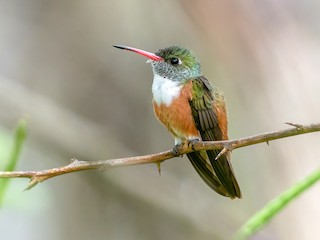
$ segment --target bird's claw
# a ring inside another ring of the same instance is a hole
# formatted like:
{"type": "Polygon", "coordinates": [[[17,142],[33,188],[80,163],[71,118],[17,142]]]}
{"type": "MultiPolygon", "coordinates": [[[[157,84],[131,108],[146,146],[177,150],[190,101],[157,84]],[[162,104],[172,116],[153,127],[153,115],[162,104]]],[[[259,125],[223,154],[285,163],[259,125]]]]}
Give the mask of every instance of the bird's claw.
{"type": "Polygon", "coordinates": [[[172,151],[173,153],[176,157],[181,156],[182,158],[183,154],[181,154],[181,149],[183,148],[187,148],[185,147],[189,148],[191,147],[194,152],[195,150],[194,145],[195,143],[201,141],[198,139],[192,139],[190,140],[189,140],[183,143],[178,144],[177,143],[174,147],[172,151]]]}
{"type": "Polygon", "coordinates": [[[176,157],[181,156],[183,155],[180,153],[180,149],[182,146],[182,144],[178,144],[174,146],[172,150],[173,153],[176,157]]]}
{"type": "Polygon", "coordinates": [[[195,151],[194,144],[200,141],[198,140],[200,139],[195,139],[197,138],[193,139],[192,139],[187,142],[188,147],[191,147],[193,151],[195,151]]]}

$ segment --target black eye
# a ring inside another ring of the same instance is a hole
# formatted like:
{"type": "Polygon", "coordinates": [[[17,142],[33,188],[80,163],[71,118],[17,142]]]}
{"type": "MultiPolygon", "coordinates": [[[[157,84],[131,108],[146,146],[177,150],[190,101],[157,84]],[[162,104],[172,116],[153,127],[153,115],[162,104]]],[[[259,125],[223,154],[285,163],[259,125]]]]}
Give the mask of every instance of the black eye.
{"type": "Polygon", "coordinates": [[[176,65],[180,63],[180,59],[175,57],[174,57],[170,59],[170,63],[173,65],[176,65]]]}

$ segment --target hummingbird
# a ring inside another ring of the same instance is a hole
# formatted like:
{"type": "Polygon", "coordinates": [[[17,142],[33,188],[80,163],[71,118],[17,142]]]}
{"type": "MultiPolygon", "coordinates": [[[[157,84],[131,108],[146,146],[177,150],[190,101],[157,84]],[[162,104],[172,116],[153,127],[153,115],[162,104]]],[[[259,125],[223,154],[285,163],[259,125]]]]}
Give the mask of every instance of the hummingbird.
{"type": "MultiPolygon", "coordinates": [[[[223,93],[215,86],[210,84],[209,80],[201,73],[201,66],[199,61],[193,52],[183,47],[177,46],[173,46],[161,49],[154,53],[131,47],[120,45],[113,45],[117,48],[130,51],[145,56],[151,64],[153,72],[152,95],[153,93],[153,106],[154,112],[157,118],[168,130],[174,138],[176,148],[183,144],[198,141],[215,141],[228,139],[228,128],[227,111],[223,93]]],[[[217,158],[221,150],[207,150],[205,151],[197,151],[186,154],[191,163],[206,184],[220,195],[231,198],[241,198],[241,192],[232,167],[230,159],[230,152],[228,151],[217,158]]]]}

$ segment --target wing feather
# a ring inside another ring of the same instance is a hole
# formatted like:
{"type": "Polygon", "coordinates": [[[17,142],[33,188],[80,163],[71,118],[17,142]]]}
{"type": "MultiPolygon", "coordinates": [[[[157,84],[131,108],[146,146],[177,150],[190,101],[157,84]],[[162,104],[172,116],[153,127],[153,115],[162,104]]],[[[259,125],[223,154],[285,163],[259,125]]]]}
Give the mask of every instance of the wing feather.
{"type": "MultiPolygon", "coordinates": [[[[213,89],[209,82],[205,77],[202,76],[192,80],[193,98],[190,101],[190,105],[192,110],[194,121],[203,141],[210,141],[227,140],[227,118],[223,96],[218,90],[213,92],[213,89]]],[[[233,171],[230,159],[230,155],[229,153],[222,155],[218,160],[214,160],[220,151],[218,150],[211,150],[207,152],[212,167],[211,171],[213,179],[221,184],[227,192],[227,195],[232,198],[241,197],[241,192],[233,171]]],[[[194,155],[192,160],[190,159],[192,163],[198,171],[205,171],[206,179],[208,175],[208,171],[204,169],[204,165],[199,163],[197,164],[194,160],[194,155]]]]}

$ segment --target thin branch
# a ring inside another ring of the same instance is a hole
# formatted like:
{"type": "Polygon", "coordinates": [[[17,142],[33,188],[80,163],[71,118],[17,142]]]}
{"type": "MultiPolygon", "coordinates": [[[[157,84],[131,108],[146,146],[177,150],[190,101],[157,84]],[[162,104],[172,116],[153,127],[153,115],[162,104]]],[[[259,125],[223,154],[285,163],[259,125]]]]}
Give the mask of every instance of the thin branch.
{"type": "Polygon", "coordinates": [[[174,154],[173,150],[158,153],[140,156],[124,158],[95,161],[81,161],[76,159],[72,159],[71,163],[65,166],[46,170],[34,171],[0,171],[0,178],[29,178],[30,181],[26,189],[30,189],[39,183],[44,181],[50,178],[65,174],[84,170],[115,167],[133,165],[153,163],[160,163],[164,161],[175,157],[178,155],[186,154],[194,151],[205,150],[222,149],[221,154],[220,155],[237,148],[243,147],[260,143],[265,142],[269,143],[270,141],[287,137],[313,132],[320,131],[320,123],[305,125],[286,123],[287,124],[294,127],[288,129],[260,134],[248,137],[225,141],[209,141],[203,142],[201,141],[182,145],[178,150],[178,154],[174,154]]]}

